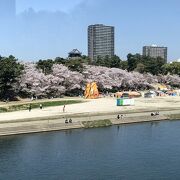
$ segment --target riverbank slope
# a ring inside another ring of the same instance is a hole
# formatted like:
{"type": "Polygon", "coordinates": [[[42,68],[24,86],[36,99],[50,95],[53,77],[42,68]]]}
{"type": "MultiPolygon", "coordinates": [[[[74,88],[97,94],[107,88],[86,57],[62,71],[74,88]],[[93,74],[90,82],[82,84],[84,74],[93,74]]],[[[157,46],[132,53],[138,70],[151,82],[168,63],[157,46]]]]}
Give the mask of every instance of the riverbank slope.
{"type": "Polygon", "coordinates": [[[42,110],[38,109],[32,110],[32,112],[26,111],[28,110],[23,111],[4,113],[0,113],[0,135],[8,135],[15,134],[28,133],[48,131],[69,129],[78,128],[84,128],[83,121],[93,121],[110,120],[112,124],[118,124],[133,123],[149,121],[155,121],[175,119],[180,119],[180,97],[156,97],[158,98],[148,99],[141,98],[135,99],[135,106],[131,106],[121,107],[116,106],[116,98],[104,98],[92,100],[89,100],[86,102],[78,104],[67,105],[65,113],[64,114],[62,110],[62,106],[54,107],[49,107],[42,110]],[[151,112],[155,112],[156,111],[160,112],[160,116],[150,116],[151,112]],[[73,121],[73,123],[65,124],[65,119],[69,119],[70,117],[73,121]],[[123,118],[118,120],[117,119],[117,114],[123,114],[123,118]]]}

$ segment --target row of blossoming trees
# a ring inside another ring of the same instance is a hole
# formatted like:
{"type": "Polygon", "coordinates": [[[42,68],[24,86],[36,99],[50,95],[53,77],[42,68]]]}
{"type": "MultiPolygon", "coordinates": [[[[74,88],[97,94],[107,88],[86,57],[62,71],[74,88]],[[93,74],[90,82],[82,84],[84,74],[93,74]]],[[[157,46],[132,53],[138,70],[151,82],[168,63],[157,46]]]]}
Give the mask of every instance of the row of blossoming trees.
{"type": "Polygon", "coordinates": [[[82,94],[84,89],[87,82],[91,82],[93,81],[97,82],[99,88],[101,92],[106,91],[110,91],[115,90],[113,91],[124,90],[132,90],[137,89],[135,90],[151,89],[153,83],[164,83],[176,87],[180,87],[180,77],[177,75],[171,75],[161,76],[163,75],[154,76],[150,74],[141,74],[137,72],[128,72],[128,71],[116,68],[109,68],[105,67],[97,66],[84,65],[84,69],[81,73],[74,71],[69,70],[68,67],[61,64],[54,64],[52,67],[52,72],[49,74],[44,74],[42,70],[36,68],[36,64],[30,63],[26,63],[24,66],[24,71],[19,80],[16,88],[18,89],[19,93],[25,97],[28,97],[33,95],[39,97],[58,97],[65,94],[68,95],[77,95],[82,94]]]}

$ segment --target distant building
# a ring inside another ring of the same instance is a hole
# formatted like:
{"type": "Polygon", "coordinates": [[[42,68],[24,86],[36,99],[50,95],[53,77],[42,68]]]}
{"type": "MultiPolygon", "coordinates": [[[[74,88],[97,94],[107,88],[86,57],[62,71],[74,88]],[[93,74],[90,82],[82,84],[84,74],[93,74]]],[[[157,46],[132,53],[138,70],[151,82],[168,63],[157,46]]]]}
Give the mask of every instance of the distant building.
{"type": "Polygon", "coordinates": [[[88,55],[91,60],[96,60],[98,56],[104,57],[108,55],[110,57],[114,56],[114,27],[112,26],[108,26],[101,24],[94,24],[96,25],[92,25],[88,26],[88,55]]]}
{"type": "Polygon", "coordinates": [[[67,54],[69,54],[68,57],[70,59],[77,59],[81,58],[82,53],[77,49],[73,49],[72,51],[67,54]]]}
{"type": "Polygon", "coordinates": [[[153,46],[144,46],[143,49],[143,55],[145,56],[149,56],[155,58],[160,57],[164,59],[167,64],[167,47],[160,47],[156,45],[151,45],[153,46]]]}
{"type": "Polygon", "coordinates": [[[15,17],[16,13],[16,0],[0,0],[0,18],[11,18],[15,17]]]}

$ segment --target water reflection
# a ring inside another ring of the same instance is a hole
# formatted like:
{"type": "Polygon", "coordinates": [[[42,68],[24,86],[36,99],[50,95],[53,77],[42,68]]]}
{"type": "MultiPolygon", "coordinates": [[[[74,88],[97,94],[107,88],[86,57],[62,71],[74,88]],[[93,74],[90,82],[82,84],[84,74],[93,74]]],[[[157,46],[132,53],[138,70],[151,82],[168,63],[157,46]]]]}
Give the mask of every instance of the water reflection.
{"type": "Polygon", "coordinates": [[[84,130],[84,129],[36,134],[7,137],[0,137],[0,179],[4,179],[9,180],[14,178],[19,179],[94,179],[146,179],[147,176],[150,179],[180,179],[180,173],[178,169],[180,162],[179,154],[180,148],[180,130],[180,121],[165,121],[163,122],[158,122],[127,125],[112,126],[107,128],[91,129],[84,130]]]}

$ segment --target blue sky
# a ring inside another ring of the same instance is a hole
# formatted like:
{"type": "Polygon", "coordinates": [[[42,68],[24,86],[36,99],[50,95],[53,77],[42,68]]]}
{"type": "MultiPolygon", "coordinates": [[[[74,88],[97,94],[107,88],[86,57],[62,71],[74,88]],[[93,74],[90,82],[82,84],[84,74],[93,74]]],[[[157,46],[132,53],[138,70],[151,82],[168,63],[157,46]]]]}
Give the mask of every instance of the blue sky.
{"type": "MultiPolygon", "coordinates": [[[[83,54],[87,54],[87,25],[98,23],[115,26],[115,51],[118,56],[125,60],[128,53],[142,53],[142,46],[147,45],[155,44],[168,47],[168,58],[170,61],[180,58],[180,7],[180,0],[153,0],[149,1],[139,0],[61,0],[16,0],[16,15],[9,17],[0,12],[0,23],[2,24],[0,34],[0,55],[5,56],[12,54],[22,60],[33,60],[33,61],[41,59],[54,58],[58,56],[63,57],[67,57],[68,52],[77,47],[83,54]]],[[[11,0],[0,0],[1,7],[4,1],[4,7],[10,6],[11,0]],[[9,5],[6,3],[9,1],[9,5]]]]}

